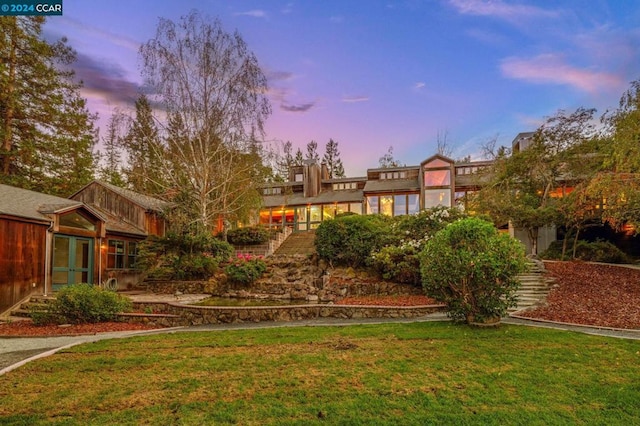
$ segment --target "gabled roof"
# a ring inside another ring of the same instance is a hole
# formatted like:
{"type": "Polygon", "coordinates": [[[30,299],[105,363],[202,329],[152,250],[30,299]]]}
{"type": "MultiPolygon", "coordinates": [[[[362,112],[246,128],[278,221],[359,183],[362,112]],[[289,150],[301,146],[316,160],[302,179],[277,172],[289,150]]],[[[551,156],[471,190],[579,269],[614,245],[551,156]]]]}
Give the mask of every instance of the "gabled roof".
{"type": "Polygon", "coordinates": [[[59,214],[85,205],[80,202],[11,186],[0,184],[0,214],[19,217],[34,220],[51,222],[51,218],[46,214],[59,214]]]}
{"type": "Polygon", "coordinates": [[[99,185],[125,198],[143,208],[147,210],[161,212],[173,206],[175,204],[161,200],[123,188],[101,181],[95,180],[82,188],[71,196],[70,198],[72,198],[83,191],[91,185],[99,185]]]}
{"type": "Polygon", "coordinates": [[[387,180],[370,180],[364,185],[364,193],[381,192],[396,192],[419,191],[420,187],[419,183],[417,179],[391,179],[387,180]]]}
{"type": "Polygon", "coordinates": [[[435,154],[421,162],[420,165],[421,167],[428,163],[437,159],[441,160],[450,164],[454,164],[455,162],[454,160],[450,158],[443,155],[437,154],[435,154]]]}

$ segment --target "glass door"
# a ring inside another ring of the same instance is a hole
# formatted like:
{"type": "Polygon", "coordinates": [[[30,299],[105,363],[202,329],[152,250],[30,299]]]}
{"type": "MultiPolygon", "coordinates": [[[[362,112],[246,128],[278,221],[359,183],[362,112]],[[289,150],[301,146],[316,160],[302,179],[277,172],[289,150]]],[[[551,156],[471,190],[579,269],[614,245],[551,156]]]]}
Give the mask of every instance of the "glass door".
{"type": "Polygon", "coordinates": [[[56,235],[54,239],[54,246],[52,284],[54,291],[58,290],[64,286],[79,283],[92,283],[93,263],[93,239],[79,237],[56,235]]]}

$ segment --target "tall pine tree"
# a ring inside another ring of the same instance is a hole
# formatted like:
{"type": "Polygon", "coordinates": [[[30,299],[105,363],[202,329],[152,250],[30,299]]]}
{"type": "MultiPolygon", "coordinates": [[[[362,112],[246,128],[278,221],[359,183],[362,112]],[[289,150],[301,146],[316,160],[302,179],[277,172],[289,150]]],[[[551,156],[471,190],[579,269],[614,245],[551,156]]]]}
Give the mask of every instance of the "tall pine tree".
{"type": "Polygon", "coordinates": [[[104,147],[104,154],[100,155],[102,162],[99,172],[99,178],[118,187],[126,187],[126,182],[122,172],[121,155],[120,148],[122,145],[121,137],[122,124],[125,117],[120,113],[115,111],[112,115],[107,125],[106,134],[102,139],[102,144],[104,147]]]}
{"type": "Polygon", "coordinates": [[[79,94],[80,85],[74,81],[74,74],[69,67],[75,60],[75,53],[66,43],[66,39],[50,44],[42,38],[43,17],[31,16],[22,17],[5,16],[0,18],[0,124],[0,182],[62,196],[70,195],[92,179],[95,162],[93,152],[96,135],[93,125],[96,117],[87,112],[86,102],[79,94]]]}
{"type": "Polygon", "coordinates": [[[318,162],[320,158],[318,153],[317,150],[318,146],[317,142],[312,140],[307,144],[306,149],[307,151],[305,159],[308,160],[312,160],[316,162],[318,162]]]}
{"type": "Polygon", "coordinates": [[[323,157],[323,161],[327,166],[330,178],[341,178],[345,177],[345,173],[343,164],[340,158],[340,153],[338,149],[338,143],[332,139],[330,139],[326,146],[326,150],[323,157]]]}
{"type": "Polygon", "coordinates": [[[158,130],[153,116],[153,112],[148,99],[145,95],[141,95],[135,102],[135,118],[131,121],[128,132],[124,140],[124,146],[128,157],[126,173],[129,186],[135,191],[150,195],[159,195],[163,193],[166,187],[163,174],[163,166],[164,148],[161,142],[158,130]]]}

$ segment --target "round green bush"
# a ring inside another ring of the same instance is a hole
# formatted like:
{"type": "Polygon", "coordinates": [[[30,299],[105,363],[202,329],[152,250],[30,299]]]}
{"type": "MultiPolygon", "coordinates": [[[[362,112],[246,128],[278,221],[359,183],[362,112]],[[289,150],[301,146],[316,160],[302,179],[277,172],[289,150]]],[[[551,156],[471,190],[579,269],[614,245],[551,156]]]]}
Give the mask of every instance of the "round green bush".
{"type": "Polygon", "coordinates": [[[225,272],[230,280],[234,282],[247,285],[252,283],[263,275],[263,274],[267,269],[267,265],[261,258],[240,257],[225,267],[225,272]]]}
{"type": "Polygon", "coordinates": [[[525,257],[523,244],[507,235],[499,232],[492,224],[476,218],[466,218],[453,223],[437,233],[426,244],[420,256],[421,270],[423,287],[426,294],[448,305],[448,315],[457,321],[476,322],[488,321],[504,316],[508,308],[514,306],[517,302],[515,293],[519,286],[517,275],[525,270],[525,257]]]}
{"type": "Polygon", "coordinates": [[[58,292],[55,301],[51,303],[48,309],[48,313],[52,318],[56,318],[57,322],[66,322],[75,324],[84,323],[94,323],[108,321],[113,321],[118,313],[131,310],[132,306],[131,300],[114,292],[105,290],[99,287],[83,283],[65,287],[58,292]]]}
{"type": "Polygon", "coordinates": [[[391,219],[381,215],[348,215],[324,221],[320,225],[316,231],[315,246],[319,257],[336,264],[354,267],[364,265],[371,252],[381,248],[389,241],[391,219]]]}

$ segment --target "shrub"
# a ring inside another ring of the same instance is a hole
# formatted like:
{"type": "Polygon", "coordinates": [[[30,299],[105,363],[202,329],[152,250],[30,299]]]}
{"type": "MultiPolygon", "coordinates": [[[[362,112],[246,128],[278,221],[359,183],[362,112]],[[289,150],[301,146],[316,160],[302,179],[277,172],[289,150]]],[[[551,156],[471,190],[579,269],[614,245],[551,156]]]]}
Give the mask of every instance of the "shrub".
{"type": "Polygon", "coordinates": [[[334,263],[355,267],[363,265],[373,250],[377,250],[383,247],[389,239],[391,218],[380,215],[348,215],[324,221],[320,225],[316,231],[315,246],[319,257],[334,263]]]}
{"type": "Polygon", "coordinates": [[[448,305],[448,313],[455,321],[478,322],[487,321],[505,315],[508,308],[514,306],[516,302],[515,293],[519,285],[516,275],[525,270],[525,260],[524,249],[521,243],[505,234],[499,233],[492,224],[476,218],[466,218],[451,224],[437,233],[426,244],[420,256],[423,287],[428,295],[448,305]]]}
{"type": "Polygon", "coordinates": [[[138,265],[151,277],[159,279],[208,279],[217,269],[219,263],[229,260],[233,252],[233,247],[228,243],[205,233],[199,234],[179,234],[171,233],[163,237],[151,237],[139,245],[138,265]]]}
{"type": "Polygon", "coordinates": [[[257,245],[266,243],[270,238],[270,232],[266,228],[260,227],[247,227],[243,228],[240,228],[228,231],[227,238],[230,243],[236,245],[257,245]]]}
{"type": "Polygon", "coordinates": [[[35,324],[54,323],[61,323],[65,322],[77,324],[84,323],[94,323],[114,320],[117,313],[131,310],[133,304],[128,298],[111,291],[104,290],[99,287],[83,283],[65,287],[56,294],[56,300],[48,304],[45,311],[31,314],[35,324]]]}
{"type": "Polygon", "coordinates": [[[394,217],[390,229],[391,233],[389,245],[372,252],[367,262],[385,279],[408,284],[421,285],[420,264],[418,254],[423,248],[425,243],[439,230],[444,228],[448,224],[466,216],[464,212],[457,208],[436,207],[422,211],[417,214],[394,217]]]}
{"type": "Polygon", "coordinates": [[[247,285],[252,283],[259,278],[260,278],[267,268],[266,263],[260,258],[252,258],[249,256],[243,256],[241,255],[231,263],[225,267],[225,271],[229,279],[234,282],[247,285]]]}
{"type": "Polygon", "coordinates": [[[369,264],[386,280],[419,286],[421,282],[419,251],[418,247],[409,242],[399,246],[386,246],[379,250],[372,253],[369,260],[369,264]]]}
{"type": "Polygon", "coordinates": [[[218,269],[218,261],[210,255],[204,254],[186,254],[181,256],[175,257],[171,269],[173,278],[179,280],[202,280],[207,279],[213,275],[218,269]]]}
{"type": "MultiPolygon", "coordinates": [[[[593,242],[589,242],[582,240],[578,240],[576,247],[576,254],[575,259],[579,259],[585,261],[622,264],[627,263],[633,263],[633,259],[613,244],[611,242],[600,240],[593,242]]],[[[547,249],[539,256],[543,259],[556,260],[562,260],[562,249],[563,241],[559,240],[551,243],[547,249]]],[[[573,244],[568,244],[564,259],[571,259],[573,254],[573,244]]]]}

